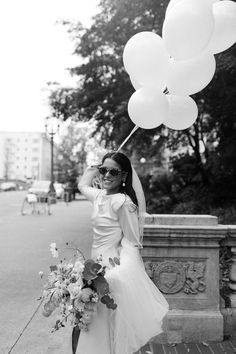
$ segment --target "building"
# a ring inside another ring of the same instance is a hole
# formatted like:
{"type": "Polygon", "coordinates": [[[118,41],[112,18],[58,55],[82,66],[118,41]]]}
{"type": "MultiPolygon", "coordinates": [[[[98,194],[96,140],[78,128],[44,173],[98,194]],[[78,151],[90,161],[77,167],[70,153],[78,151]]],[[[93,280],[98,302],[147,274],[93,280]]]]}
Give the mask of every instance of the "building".
{"type": "Polygon", "coordinates": [[[3,180],[23,180],[22,181],[39,179],[40,180],[50,180],[51,166],[51,157],[50,142],[44,133],[36,132],[0,132],[0,179],[3,180]]]}

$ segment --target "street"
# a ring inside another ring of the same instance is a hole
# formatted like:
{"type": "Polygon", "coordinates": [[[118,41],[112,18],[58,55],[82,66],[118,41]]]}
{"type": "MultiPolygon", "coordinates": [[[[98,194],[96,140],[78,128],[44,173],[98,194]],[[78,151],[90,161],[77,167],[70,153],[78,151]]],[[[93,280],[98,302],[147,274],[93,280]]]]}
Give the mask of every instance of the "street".
{"type": "MultiPolygon", "coordinates": [[[[38,299],[41,295],[45,279],[40,279],[38,272],[43,271],[45,275],[48,273],[50,264],[56,264],[61,260],[60,255],[69,259],[73,256],[73,251],[66,250],[61,253],[60,248],[66,248],[66,242],[73,243],[88,257],[91,243],[90,215],[91,209],[90,203],[84,200],[77,200],[66,205],[62,200],[51,206],[52,215],[43,214],[22,216],[20,210],[26,191],[19,192],[0,192],[0,264],[1,268],[0,279],[0,354],[7,354],[36,309],[39,303],[38,299]],[[53,258],[49,250],[49,244],[55,241],[59,249],[59,259],[53,258]]],[[[50,333],[55,321],[56,315],[46,318],[42,316],[40,308],[12,351],[17,354],[44,354],[65,353],[64,346],[68,347],[68,341],[70,340],[71,328],[69,324],[63,329],[54,333],[50,333]]]]}
{"type": "MultiPolygon", "coordinates": [[[[12,354],[70,354],[69,350],[72,330],[69,323],[57,332],[51,333],[51,329],[57,318],[57,313],[48,318],[43,317],[40,308],[27,327],[27,325],[39,304],[38,299],[41,295],[45,280],[39,277],[38,272],[42,270],[46,276],[50,265],[58,263],[60,259],[65,258],[69,259],[73,256],[73,252],[68,250],[60,251],[60,249],[66,247],[66,242],[73,243],[88,257],[92,239],[90,222],[91,204],[85,200],[76,200],[67,205],[62,200],[51,206],[52,215],[40,214],[22,216],[20,210],[26,192],[5,192],[0,194],[0,264],[1,268],[0,277],[0,354],[7,354],[19,336],[19,340],[11,351],[12,354]],[[53,258],[49,250],[49,244],[55,241],[59,249],[59,258],[53,258]],[[26,327],[24,334],[20,335],[26,327]]],[[[202,343],[161,344],[155,343],[146,345],[137,354],[214,354],[233,354],[236,350],[236,340],[229,340],[223,342],[206,344],[202,343]]]]}

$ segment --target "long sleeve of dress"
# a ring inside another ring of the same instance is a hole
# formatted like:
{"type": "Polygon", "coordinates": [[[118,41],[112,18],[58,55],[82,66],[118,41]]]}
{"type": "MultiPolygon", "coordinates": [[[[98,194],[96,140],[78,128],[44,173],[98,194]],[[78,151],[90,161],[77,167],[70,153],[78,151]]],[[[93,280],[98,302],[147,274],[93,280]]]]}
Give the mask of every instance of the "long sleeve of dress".
{"type": "Polygon", "coordinates": [[[129,199],[127,199],[119,209],[118,212],[119,221],[122,231],[124,239],[128,241],[133,245],[138,247],[141,246],[140,242],[139,225],[137,212],[137,208],[133,202],[129,199]]]}
{"type": "Polygon", "coordinates": [[[82,185],[78,185],[78,187],[80,191],[89,201],[94,202],[95,199],[101,191],[101,190],[90,186],[82,185]]]}
{"type": "Polygon", "coordinates": [[[97,173],[97,169],[93,167],[88,167],[90,168],[87,168],[78,185],[78,187],[80,191],[89,201],[94,202],[95,199],[101,190],[97,188],[92,187],[92,182],[97,173]]]}

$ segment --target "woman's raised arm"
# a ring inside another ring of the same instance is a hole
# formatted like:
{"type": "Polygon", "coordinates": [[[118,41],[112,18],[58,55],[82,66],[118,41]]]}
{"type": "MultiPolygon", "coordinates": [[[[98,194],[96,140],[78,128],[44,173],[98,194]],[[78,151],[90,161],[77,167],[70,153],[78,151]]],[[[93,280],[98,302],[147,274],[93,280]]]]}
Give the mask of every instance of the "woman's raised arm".
{"type": "Polygon", "coordinates": [[[98,174],[98,166],[89,166],[85,171],[78,184],[78,188],[83,195],[89,200],[93,202],[96,197],[100,191],[100,189],[92,187],[92,183],[94,179],[98,174]]]}

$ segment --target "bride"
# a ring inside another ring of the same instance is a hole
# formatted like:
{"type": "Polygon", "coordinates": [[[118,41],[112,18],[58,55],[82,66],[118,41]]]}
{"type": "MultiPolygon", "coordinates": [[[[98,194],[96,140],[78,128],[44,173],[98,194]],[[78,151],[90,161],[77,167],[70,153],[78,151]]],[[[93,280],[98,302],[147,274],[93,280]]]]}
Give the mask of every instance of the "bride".
{"type": "Polygon", "coordinates": [[[101,255],[104,262],[109,265],[108,258],[119,257],[120,265],[108,270],[106,276],[110,289],[111,294],[117,305],[116,309],[112,310],[100,303],[87,332],[81,332],[79,337],[76,354],[133,354],[149,341],[153,337],[162,332],[163,319],[168,311],[168,304],[164,297],[146,274],[139,250],[142,246],[142,237],[145,209],[145,201],[140,181],[128,158],[120,152],[112,152],[105,155],[100,166],[89,167],[84,174],[79,184],[80,191],[93,205],[92,221],[93,233],[92,258],[96,260],[101,255]],[[102,185],[102,189],[92,187],[92,181],[99,174],[102,185]]]}

